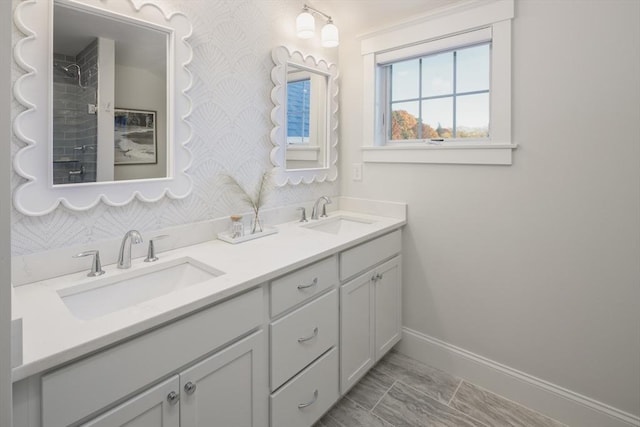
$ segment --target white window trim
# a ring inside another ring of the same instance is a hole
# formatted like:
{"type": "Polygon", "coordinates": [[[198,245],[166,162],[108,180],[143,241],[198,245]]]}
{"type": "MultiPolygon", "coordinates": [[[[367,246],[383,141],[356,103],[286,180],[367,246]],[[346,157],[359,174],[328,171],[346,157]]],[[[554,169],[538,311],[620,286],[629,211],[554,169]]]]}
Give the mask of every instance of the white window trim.
{"type": "Polygon", "coordinates": [[[286,151],[286,160],[305,161],[317,161],[320,156],[320,148],[318,145],[302,144],[288,144],[286,151]]]}
{"type": "Polygon", "coordinates": [[[363,145],[362,152],[364,162],[405,163],[491,164],[502,165],[512,165],[512,151],[518,146],[511,141],[511,20],[514,16],[514,0],[496,0],[482,3],[470,2],[429,15],[390,30],[383,30],[363,37],[361,41],[361,53],[363,57],[363,145]],[[377,111],[380,106],[380,100],[376,98],[379,86],[376,80],[376,70],[381,58],[390,57],[390,51],[401,49],[411,49],[411,46],[452,36],[482,28],[490,28],[492,32],[492,58],[490,118],[491,117],[490,141],[482,144],[453,144],[433,145],[426,143],[413,143],[381,145],[381,126],[377,118],[377,111]]]}

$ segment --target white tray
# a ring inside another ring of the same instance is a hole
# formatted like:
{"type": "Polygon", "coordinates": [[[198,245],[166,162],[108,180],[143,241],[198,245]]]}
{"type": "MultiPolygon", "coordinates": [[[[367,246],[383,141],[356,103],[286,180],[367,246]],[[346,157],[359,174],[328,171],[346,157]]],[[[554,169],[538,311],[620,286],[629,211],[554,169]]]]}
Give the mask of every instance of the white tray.
{"type": "Polygon", "coordinates": [[[263,231],[257,233],[251,234],[250,232],[241,237],[233,238],[230,232],[226,231],[217,234],[218,239],[222,240],[226,242],[234,244],[243,242],[267,236],[278,232],[278,229],[274,227],[264,227],[263,231]]]}

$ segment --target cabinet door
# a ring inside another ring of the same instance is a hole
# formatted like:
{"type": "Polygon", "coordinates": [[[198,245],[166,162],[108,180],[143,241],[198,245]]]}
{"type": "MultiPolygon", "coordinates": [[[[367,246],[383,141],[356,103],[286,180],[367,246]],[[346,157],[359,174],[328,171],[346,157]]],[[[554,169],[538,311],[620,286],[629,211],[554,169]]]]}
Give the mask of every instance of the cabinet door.
{"type": "Polygon", "coordinates": [[[345,393],[374,365],[374,338],[373,334],[374,320],[374,301],[372,273],[367,273],[342,286],[340,290],[340,306],[341,322],[340,327],[341,331],[340,342],[340,382],[341,394],[345,393]]]}
{"type": "Polygon", "coordinates": [[[375,312],[375,356],[377,361],[393,347],[401,339],[401,257],[399,256],[386,262],[375,269],[374,276],[375,312]]]}
{"type": "Polygon", "coordinates": [[[181,400],[180,427],[266,427],[268,420],[267,406],[268,402],[266,355],[263,331],[259,331],[204,360],[180,374],[181,400]]]}
{"type": "Polygon", "coordinates": [[[179,384],[177,375],[140,394],[102,415],[82,425],[83,427],[178,427],[180,410],[178,404],[179,384]],[[168,398],[171,393],[176,397],[172,399],[168,398]]]}

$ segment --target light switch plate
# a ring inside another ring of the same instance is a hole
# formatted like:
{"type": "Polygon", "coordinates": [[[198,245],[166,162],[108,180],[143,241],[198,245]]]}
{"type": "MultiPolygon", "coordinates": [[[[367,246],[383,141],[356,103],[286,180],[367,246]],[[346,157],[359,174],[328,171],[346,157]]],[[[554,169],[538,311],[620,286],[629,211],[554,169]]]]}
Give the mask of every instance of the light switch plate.
{"type": "Polygon", "coordinates": [[[362,164],[360,163],[354,163],[352,166],[352,177],[353,181],[362,181],[362,164]]]}

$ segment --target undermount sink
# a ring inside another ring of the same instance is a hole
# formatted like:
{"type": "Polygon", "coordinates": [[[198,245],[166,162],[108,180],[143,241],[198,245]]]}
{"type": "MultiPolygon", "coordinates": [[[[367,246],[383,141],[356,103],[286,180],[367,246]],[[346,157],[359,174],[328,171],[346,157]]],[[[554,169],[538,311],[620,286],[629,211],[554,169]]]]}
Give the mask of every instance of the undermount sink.
{"type": "Polygon", "coordinates": [[[321,219],[316,222],[311,222],[303,225],[303,227],[332,234],[349,233],[353,232],[366,231],[373,222],[365,219],[340,215],[342,216],[330,217],[325,219],[321,219]]]}
{"type": "Polygon", "coordinates": [[[90,320],[146,301],[169,293],[173,291],[194,285],[225,274],[189,257],[159,263],[142,269],[129,271],[111,278],[107,277],[85,281],[81,284],[57,291],[66,306],[75,317],[84,320],[90,320]]]}

